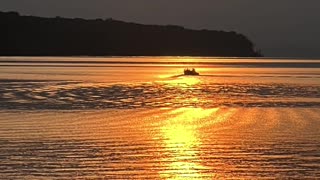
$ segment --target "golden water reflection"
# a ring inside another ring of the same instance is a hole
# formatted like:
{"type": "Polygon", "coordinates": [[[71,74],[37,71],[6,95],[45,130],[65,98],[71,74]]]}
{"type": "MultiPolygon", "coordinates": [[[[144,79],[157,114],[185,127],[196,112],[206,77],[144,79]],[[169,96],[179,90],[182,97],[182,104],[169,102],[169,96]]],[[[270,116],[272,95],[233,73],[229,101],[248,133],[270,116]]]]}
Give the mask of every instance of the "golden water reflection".
{"type": "Polygon", "coordinates": [[[179,77],[175,79],[173,79],[161,81],[160,82],[167,84],[171,86],[179,87],[184,86],[191,86],[196,85],[202,82],[201,81],[199,78],[193,77],[186,77],[182,76],[184,77],[179,77]]]}
{"type": "Polygon", "coordinates": [[[214,112],[218,111],[218,108],[213,109],[191,108],[181,108],[171,112],[172,118],[169,118],[164,124],[161,129],[161,134],[164,141],[163,143],[167,153],[166,156],[162,162],[165,162],[166,170],[160,173],[162,178],[171,179],[187,179],[185,178],[201,179],[205,178],[203,171],[208,170],[208,168],[202,165],[201,160],[199,156],[201,152],[200,147],[202,143],[201,138],[201,133],[200,129],[204,123],[202,121],[211,116],[214,112]]]}

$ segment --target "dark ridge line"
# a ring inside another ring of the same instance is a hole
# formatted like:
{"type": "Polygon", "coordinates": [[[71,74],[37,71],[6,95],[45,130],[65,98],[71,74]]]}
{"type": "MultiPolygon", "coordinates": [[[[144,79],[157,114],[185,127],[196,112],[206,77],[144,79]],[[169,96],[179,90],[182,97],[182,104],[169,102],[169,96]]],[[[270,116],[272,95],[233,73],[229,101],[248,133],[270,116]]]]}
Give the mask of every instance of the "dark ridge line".
{"type": "Polygon", "coordinates": [[[0,37],[1,41],[0,48],[0,55],[5,56],[107,56],[196,56],[241,57],[258,57],[262,56],[261,52],[255,48],[253,43],[245,36],[234,31],[200,30],[187,29],[183,27],[174,25],[144,25],[135,23],[131,23],[110,19],[96,19],[64,18],[60,17],[52,18],[48,18],[32,16],[23,16],[16,12],[0,12],[0,23],[4,28],[0,28],[0,37]]]}
{"type": "Polygon", "coordinates": [[[292,61],[298,61],[307,60],[314,61],[312,60],[319,61],[320,57],[316,57],[312,58],[308,57],[302,58],[304,57],[270,57],[266,56],[256,57],[249,57],[251,56],[245,57],[246,56],[240,57],[235,57],[229,56],[231,57],[217,56],[182,56],[184,55],[178,56],[146,56],[148,55],[140,56],[93,56],[89,56],[83,55],[75,56],[69,55],[71,56],[61,56],[57,55],[47,56],[36,55],[34,56],[0,56],[0,58],[25,58],[23,57],[30,58],[59,58],[57,59],[64,58],[78,58],[82,59],[89,58],[94,58],[98,59],[105,58],[115,58],[119,59],[132,58],[144,58],[161,59],[165,59],[169,60],[176,59],[203,59],[210,60],[214,59],[221,60],[271,60],[292,61]]]}
{"type": "Polygon", "coordinates": [[[27,61],[21,60],[0,60],[0,63],[37,63],[41,64],[45,63],[52,64],[58,64],[58,63],[62,64],[66,63],[75,64],[223,64],[221,65],[229,64],[233,65],[252,64],[293,64],[297,65],[304,64],[312,64],[316,65],[320,64],[320,62],[184,62],[174,61],[158,62],[138,61],[140,62],[132,61],[67,61],[69,60],[63,61],[39,61],[25,60],[27,61]]]}
{"type": "MultiPolygon", "coordinates": [[[[77,62],[67,61],[63,62],[53,61],[48,62],[28,61],[0,61],[0,66],[5,67],[15,67],[13,66],[20,67],[138,67],[129,65],[125,66],[108,66],[104,64],[122,64],[145,65],[178,65],[176,66],[183,65],[202,65],[203,67],[210,66],[215,66],[224,67],[222,66],[231,67],[231,66],[238,67],[242,67],[255,68],[260,67],[283,68],[320,68],[320,63],[312,62],[301,63],[271,62],[214,62],[114,62],[86,62],[77,62]],[[97,64],[97,66],[90,65],[91,64],[97,64]],[[33,65],[24,64],[22,63],[27,63],[31,64],[33,65]],[[54,64],[62,64],[60,65],[52,65],[54,64]],[[79,64],[77,65],[69,65],[71,64],[79,64]],[[3,64],[7,62],[9,64],[3,64]],[[89,65],[84,65],[88,63],[89,65]],[[23,64],[24,65],[19,65],[19,64],[23,64]],[[47,64],[49,65],[42,65],[47,64]]],[[[145,67],[157,67],[155,66],[142,66],[145,67]]]]}
{"type": "MultiPolygon", "coordinates": [[[[84,66],[78,65],[73,66],[63,65],[0,65],[0,67],[68,67],[73,68],[71,67],[78,68],[86,67],[93,68],[104,68],[121,67],[130,67],[134,68],[139,67],[147,67],[145,68],[152,67],[164,67],[162,66],[98,66],[82,65],[84,66]]],[[[279,67],[275,66],[248,66],[242,65],[244,66],[236,66],[232,68],[257,68],[261,67],[272,68],[308,68],[319,68],[320,66],[318,67],[304,66],[300,67],[292,66],[283,66],[279,67]]],[[[227,67],[231,67],[229,66],[218,66],[216,67],[222,68],[227,67]]],[[[197,68],[204,68],[208,66],[206,66],[197,66],[197,68]]],[[[179,66],[170,66],[173,67],[181,67],[179,66]]]]}

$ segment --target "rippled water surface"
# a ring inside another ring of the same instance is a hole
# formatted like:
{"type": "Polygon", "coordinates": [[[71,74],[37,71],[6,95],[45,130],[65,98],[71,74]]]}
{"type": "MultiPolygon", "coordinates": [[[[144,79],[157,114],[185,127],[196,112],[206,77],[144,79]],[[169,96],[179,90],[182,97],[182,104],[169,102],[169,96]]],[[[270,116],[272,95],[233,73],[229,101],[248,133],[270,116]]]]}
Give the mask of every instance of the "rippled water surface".
{"type": "Polygon", "coordinates": [[[320,60],[263,59],[227,59],[180,57],[99,58],[27,57],[0,57],[0,179],[193,179],[316,179],[320,177],[320,60]],[[182,76],[182,70],[187,67],[195,67],[201,76],[182,76]]]}

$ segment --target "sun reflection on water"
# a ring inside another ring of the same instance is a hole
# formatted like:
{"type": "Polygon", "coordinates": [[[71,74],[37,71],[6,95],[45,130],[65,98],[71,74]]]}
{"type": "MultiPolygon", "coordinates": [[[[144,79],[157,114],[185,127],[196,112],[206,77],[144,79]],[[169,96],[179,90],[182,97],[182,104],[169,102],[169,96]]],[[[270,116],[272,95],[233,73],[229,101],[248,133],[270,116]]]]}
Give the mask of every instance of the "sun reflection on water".
{"type": "Polygon", "coordinates": [[[201,142],[201,133],[200,129],[202,126],[202,120],[211,116],[214,112],[218,111],[218,108],[214,109],[190,108],[183,108],[172,111],[173,118],[168,119],[162,127],[161,131],[164,141],[164,145],[168,154],[162,162],[166,162],[166,171],[160,173],[161,177],[168,179],[185,179],[187,178],[204,179],[202,171],[209,169],[201,164],[201,159],[199,158],[201,142]]]}
{"type": "Polygon", "coordinates": [[[184,85],[191,86],[201,83],[201,80],[199,78],[193,77],[180,77],[178,78],[165,81],[159,81],[162,83],[168,84],[168,85],[177,87],[184,86],[184,85]]]}

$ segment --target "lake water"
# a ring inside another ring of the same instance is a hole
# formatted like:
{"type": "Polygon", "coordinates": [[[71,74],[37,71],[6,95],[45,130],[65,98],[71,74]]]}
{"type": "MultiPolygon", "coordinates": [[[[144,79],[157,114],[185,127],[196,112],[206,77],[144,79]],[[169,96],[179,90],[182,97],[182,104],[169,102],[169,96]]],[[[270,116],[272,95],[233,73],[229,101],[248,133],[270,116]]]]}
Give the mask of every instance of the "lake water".
{"type": "Polygon", "coordinates": [[[27,57],[0,57],[0,179],[178,179],[288,179],[316,179],[320,177],[320,60],[286,59],[259,59],[178,57],[27,57]],[[196,68],[201,76],[182,76],[183,68],[196,68]]]}

